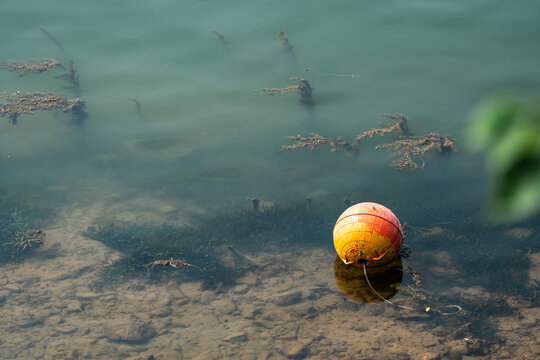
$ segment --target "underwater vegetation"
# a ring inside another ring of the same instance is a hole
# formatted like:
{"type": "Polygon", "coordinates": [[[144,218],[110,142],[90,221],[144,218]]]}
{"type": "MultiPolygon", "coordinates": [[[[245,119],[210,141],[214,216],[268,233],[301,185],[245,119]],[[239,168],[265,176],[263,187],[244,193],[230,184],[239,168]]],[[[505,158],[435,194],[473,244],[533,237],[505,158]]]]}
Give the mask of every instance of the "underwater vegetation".
{"type": "Polygon", "coordinates": [[[491,175],[493,184],[492,201],[494,212],[503,220],[522,219],[540,211],[540,107],[537,100],[522,96],[502,96],[489,99],[480,104],[471,117],[471,125],[468,130],[469,144],[470,148],[477,151],[481,150],[486,153],[486,164],[491,175]]]}
{"type": "Polygon", "coordinates": [[[8,101],[4,104],[0,104],[0,117],[9,117],[10,124],[15,124],[21,114],[32,114],[36,111],[41,110],[55,110],[59,109],[65,113],[70,113],[72,117],[71,122],[80,126],[88,115],[85,101],[77,98],[70,98],[50,92],[45,93],[41,92],[31,93],[25,93],[17,92],[15,93],[2,93],[0,97],[8,101]]]}
{"type": "Polygon", "coordinates": [[[83,235],[103,243],[124,253],[122,258],[104,269],[103,274],[105,283],[117,281],[147,270],[147,265],[163,259],[178,259],[193,266],[180,269],[171,269],[167,266],[153,269],[152,272],[168,271],[167,276],[176,276],[185,281],[201,279],[206,288],[226,287],[235,283],[236,279],[254,267],[246,254],[252,251],[258,251],[279,247],[301,246],[307,248],[318,246],[328,246],[331,234],[328,230],[332,227],[336,217],[343,209],[342,203],[336,202],[321,204],[306,201],[300,204],[253,209],[245,209],[213,216],[204,216],[196,220],[193,225],[180,226],[147,224],[141,225],[131,223],[98,225],[90,227],[83,235]],[[234,267],[223,262],[223,257],[228,255],[234,259],[234,267]]]}
{"type": "Polygon", "coordinates": [[[377,145],[375,149],[386,149],[391,151],[391,157],[395,158],[391,164],[391,166],[397,169],[407,169],[412,170],[423,169],[425,165],[424,157],[427,152],[436,152],[441,153],[458,151],[454,143],[454,139],[448,136],[442,136],[436,133],[432,133],[422,136],[412,136],[408,129],[407,122],[408,118],[402,114],[389,115],[388,113],[380,115],[395,120],[391,123],[385,124],[380,124],[380,128],[375,128],[362,133],[356,137],[353,143],[349,143],[341,137],[333,138],[326,137],[313,133],[306,137],[301,135],[289,136],[286,139],[297,142],[295,144],[282,146],[282,150],[290,150],[306,148],[310,151],[328,144],[332,152],[344,149],[351,152],[358,153],[361,142],[365,139],[376,135],[383,136],[390,134],[398,134],[398,139],[388,144],[377,145]]]}
{"type": "Polygon", "coordinates": [[[44,208],[32,201],[25,199],[15,198],[4,193],[0,193],[0,263],[17,260],[32,253],[32,251],[44,244],[46,234],[40,228],[46,225],[47,221],[51,218],[53,211],[44,208]]]}

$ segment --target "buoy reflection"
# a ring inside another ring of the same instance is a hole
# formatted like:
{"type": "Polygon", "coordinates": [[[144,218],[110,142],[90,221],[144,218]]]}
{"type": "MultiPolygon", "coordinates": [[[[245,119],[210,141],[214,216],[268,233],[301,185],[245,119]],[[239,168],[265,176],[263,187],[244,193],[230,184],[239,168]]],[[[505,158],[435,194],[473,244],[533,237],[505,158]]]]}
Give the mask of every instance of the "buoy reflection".
{"type": "MultiPolygon", "coordinates": [[[[370,288],[364,276],[363,268],[344,264],[337,255],[334,264],[334,273],[337,286],[341,293],[349,299],[358,302],[365,302],[374,303],[382,301],[370,288]]],[[[367,268],[367,274],[372,285],[377,292],[387,299],[392,298],[398,291],[402,281],[403,275],[403,266],[400,258],[397,258],[391,263],[385,266],[376,268],[367,268]]]]}

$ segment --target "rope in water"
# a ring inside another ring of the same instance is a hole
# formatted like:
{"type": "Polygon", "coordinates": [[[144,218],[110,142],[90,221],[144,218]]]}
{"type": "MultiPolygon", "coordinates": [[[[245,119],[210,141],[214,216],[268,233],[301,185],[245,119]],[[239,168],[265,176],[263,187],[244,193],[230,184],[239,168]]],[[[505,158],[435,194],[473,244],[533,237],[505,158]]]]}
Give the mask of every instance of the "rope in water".
{"type": "Polygon", "coordinates": [[[353,74],[341,74],[325,73],[310,69],[305,68],[304,72],[312,72],[321,76],[330,77],[340,77],[359,78],[360,76],[361,75],[353,74]]]}
{"type": "MultiPolygon", "coordinates": [[[[372,292],[385,302],[393,306],[408,310],[415,310],[415,309],[408,307],[395,304],[382,296],[374,289],[370,282],[367,274],[367,270],[365,264],[362,264],[365,278],[372,292]]],[[[427,307],[426,312],[433,310],[437,312],[441,315],[447,316],[452,315],[459,314],[462,310],[461,306],[456,305],[446,305],[445,308],[454,308],[458,310],[454,312],[449,312],[449,313],[427,307]]]]}

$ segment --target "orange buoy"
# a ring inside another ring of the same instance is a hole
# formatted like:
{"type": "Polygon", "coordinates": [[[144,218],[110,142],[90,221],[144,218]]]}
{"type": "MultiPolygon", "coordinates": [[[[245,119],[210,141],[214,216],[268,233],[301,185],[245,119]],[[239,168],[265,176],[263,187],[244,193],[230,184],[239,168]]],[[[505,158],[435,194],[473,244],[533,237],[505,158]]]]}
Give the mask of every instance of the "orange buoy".
{"type": "Polygon", "coordinates": [[[341,214],[337,221],[333,231],[334,245],[338,255],[345,264],[351,264],[357,266],[365,265],[369,268],[388,264],[394,260],[399,252],[403,241],[403,234],[402,227],[399,221],[392,211],[380,204],[369,202],[364,202],[351,206],[341,214]]]}

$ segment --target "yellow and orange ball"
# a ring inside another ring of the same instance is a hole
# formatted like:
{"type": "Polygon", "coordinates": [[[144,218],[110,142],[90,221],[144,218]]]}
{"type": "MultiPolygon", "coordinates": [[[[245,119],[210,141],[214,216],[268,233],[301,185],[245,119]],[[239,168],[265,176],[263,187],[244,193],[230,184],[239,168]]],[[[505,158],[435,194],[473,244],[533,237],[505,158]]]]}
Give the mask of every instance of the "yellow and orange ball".
{"type": "Polygon", "coordinates": [[[369,202],[364,202],[351,206],[341,214],[337,221],[333,231],[334,245],[338,255],[345,264],[351,264],[357,266],[364,264],[368,267],[376,267],[388,264],[396,258],[399,252],[403,242],[403,234],[402,227],[399,221],[392,211],[380,204],[369,202]]]}

